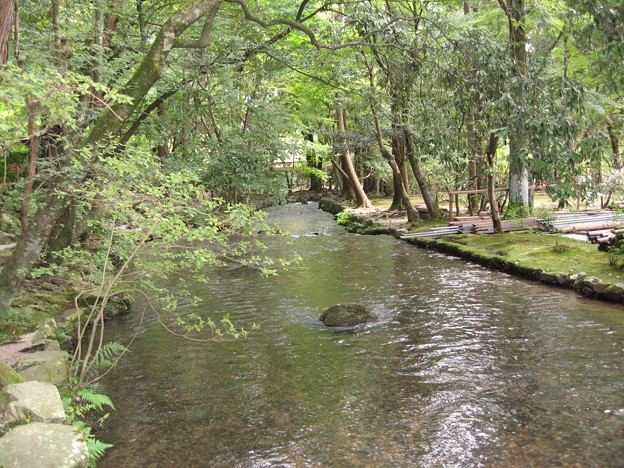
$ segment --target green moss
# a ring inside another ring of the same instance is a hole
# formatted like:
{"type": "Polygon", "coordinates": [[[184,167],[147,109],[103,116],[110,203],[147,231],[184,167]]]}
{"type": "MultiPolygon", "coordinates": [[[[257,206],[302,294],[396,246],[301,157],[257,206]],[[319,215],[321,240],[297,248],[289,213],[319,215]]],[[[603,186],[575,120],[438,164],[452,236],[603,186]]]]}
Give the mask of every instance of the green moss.
{"type": "Polygon", "coordinates": [[[73,295],[71,291],[43,282],[34,280],[22,287],[20,293],[13,302],[12,306],[6,318],[0,320],[0,341],[9,339],[35,330],[44,319],[49,317],[56,318],[63,312],[73,306],[73,295]]]}
{"type": "MultiPolygon", "coordinates": [[[[410,238],[408,242],[422,248],[433,248],[442,252],[464,258],[505,271],[529,278],[537,278],[541,270],[556,273],[575,274],[582,270],[606,283],[624,283],[624,273],[620,267],[610,265],[608,254],[597,250],[596,246],[589,243],[555,235],[550,235],[533,231],[518,231],[503,234],[481,235],[466,234],[448,235],[439,240],[424,238],[410,238]]],[[[446,221],[428,220],[418,222],[415,227],[410,227],[410,232],[426,231],[434,227],[447,225],[446,221]]],[[[361,219],[359,229],[354,232],[367,233],[379,233],[367,223],[365,226],[361,219]]],[[[389,204],[389,199],[372,200],[376,207],[385,207],[385,203],[389,204]]]]}
{"type": "Polygon", "coordinates": [[[463,245],[467,245],[471,236],[467,234],[459,234],[455,235],[448,235],[443,237],[445,241],[463,245]]]}
{"type": "Polygon", "coordinates": [[[24,379],[12,368],[8,364],[0,363],[0,389],[1,389],[8,385],[20,383],[24,382],[24,379]]]}
{"type": "Polygon", "coordinates": [[[0,340],[7,340],[28,332],[34,331],[36,328],[38,323],[37,318],[38,315],[33,310],[29,309],[10,308],[5,318],[0,319],[0,340]]]}
{"type": "Polygon", "coordinates": [[[610,266],[607,253],[599,252],[595,245],[560,236],[556,236],[537,233],[520,231],[502,234],[486,235],[475,235],[445,236],[444,244],[455,243],[474,252],[487,254],[492,256],[503,257],[508,266],[515,265],[516,273],[525,276],[534,274],[533,270],[538,269],[555,272],[564,272],[571,274],[578,272],[582,268],[588,275],[593,276],[607,282],[613,282],[624,278],[624,274],[617,268],[610,266]]]}
{"type": "Polygon", "coordinates": [[[471,258],[475,261],[481,264],[492,266],[500,265],[503,263],[497,263],[497,256],[481,252],[473,252],[471,258]]]}

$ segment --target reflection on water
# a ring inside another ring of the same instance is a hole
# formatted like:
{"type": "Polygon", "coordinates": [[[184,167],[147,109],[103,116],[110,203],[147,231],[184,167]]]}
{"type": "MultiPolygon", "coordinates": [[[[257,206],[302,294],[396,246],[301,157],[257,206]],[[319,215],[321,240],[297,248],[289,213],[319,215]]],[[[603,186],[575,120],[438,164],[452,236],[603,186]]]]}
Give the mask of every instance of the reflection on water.
{"type": "MultiPolygon", "coordinates": [[[[294,233],[293,248],[304,257],[304,263],[275,278],[265,279],[237,265],[219,271],[219,283],[193,286],[204,301],[194,312],[216,317],[229,312],[238,325],[260,324],[262,329],[244,341],[200,344],[173,338],[152,322],[139,334],[130,354],[104,383],[119,410],[110,417],[102,439],[115,445],[98,466],[417,466],[430,467],[624,466],[624,417],[604,412],[624,408],[624,310],[619,306],[577,298],[576,294],[522,281],[475,265],[418,249],[387,236],[370,237],[346,234],[334,223],[331,216],[310,205],[293,205],[270,209],[272,220],[294,233]],[[323,328],[316,319],[325,308],[346,300],[366,303],[381,319],[353,332],[335,332],[323,328]]],[[[110,338],[127,339],[139,318],[131,317],[110,324],[110,338]]],[[[288,248],[284,239],[271,238],[269,247],[276,255],[288,248]]]]}

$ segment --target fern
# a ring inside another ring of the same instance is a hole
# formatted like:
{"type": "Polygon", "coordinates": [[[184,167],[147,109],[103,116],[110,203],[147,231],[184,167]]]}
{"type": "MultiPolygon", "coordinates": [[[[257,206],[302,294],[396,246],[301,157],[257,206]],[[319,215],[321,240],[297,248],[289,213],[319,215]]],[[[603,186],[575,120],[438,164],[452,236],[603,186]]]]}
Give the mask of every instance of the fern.
{"type": "Polygon", "coordinates": [[[129,350],[119,342],[109,342],[104,344],[94,357],[89,366],[90,371],[102,370],[107,369],[113,365],[115,357],[121,353],[129,350]]]}
{"type": "Polygon", "coordinates": [[[89,461],[88,466],[91,468],[95,468],[97,460],[102,457],[107,449],[113,447],[113,445],[101,441],[95,438],[91,433],[91,428],[87,426],[83,426],[79,425],[81,428],[85,437],[86,441],[87,448],[89,453],[89,461]]]}
{"type": "Polygon", "coordinates": [[[67,419],[71,422],[70,417],[71,414],[72,416],[72,405],[73,401],[72,397],[62,397],[62,403],[65,415],[66,415],[67,419]]]}
{"type": "Polygon", "coordinates": [[[91,405],[95,408],[101,411],[104,409],[104,406],[108,406],[114,410],[115,408],[112,401],[109,396],[105,394],[102,390],[100,385],[93,384],[88,387],[81,389],[76,394],[83,400],[91,405]]]}
{"type": "Polygon", "coordinates": [[[113,444],[106,443],[94,438],[88,438],[86,441],[89,452],[90,459],[92,458],[96,460],[100,458],[104,454],[105,450],[113,446],[113,444]]]}

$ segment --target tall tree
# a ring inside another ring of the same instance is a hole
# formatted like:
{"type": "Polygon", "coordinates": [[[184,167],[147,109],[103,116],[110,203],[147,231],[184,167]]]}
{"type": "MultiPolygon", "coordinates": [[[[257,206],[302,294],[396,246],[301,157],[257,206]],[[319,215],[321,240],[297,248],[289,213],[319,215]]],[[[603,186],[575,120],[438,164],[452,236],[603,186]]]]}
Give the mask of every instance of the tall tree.
{"type": "Polygon", "coordinates": [[[525,0],[498,0],[507,17],[509,32],[509,47],[514,66],[515,84],[512,88],[514,100],[517,111],[514,115],[510,115],[509,150],[509,191],[510,203],[519,206],[529,206],[529,180],[528,151],[524,121],[524,109],[526,105],[525,91],[527,75],[527,64],[526,9],[525,0]]]}
{"type": "Polygon", "coordinates": [[[364,191],[352,161],[351,153],[346,142],[344,135],[346,132],[346,120],[342,104],[337,104],[337,118],[339,134],[343,135],[343,141],[344,149],[342,154],[341,161],[344,167],[343,171],[344,173],[345,179],[353,191],[356,198],[357,207],[360,207],[368,209],[372,208],[372,204],[364,191]]]}
{"type": "Polygon", "coordinates": [[[10,40],[14,22],[14,13],[16,6],[16,0],[0,0],[0,65],[7,63],[9,55],[9,42],[10,40]]]}

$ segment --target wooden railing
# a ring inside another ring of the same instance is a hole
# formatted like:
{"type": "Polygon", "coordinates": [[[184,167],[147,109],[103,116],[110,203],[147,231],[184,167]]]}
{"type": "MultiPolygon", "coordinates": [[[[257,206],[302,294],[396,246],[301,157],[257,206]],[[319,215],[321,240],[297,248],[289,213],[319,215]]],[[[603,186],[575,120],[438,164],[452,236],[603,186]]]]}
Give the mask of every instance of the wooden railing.
{"type": "MultiPolygon", "coordinates": [[[[467,195],[474,194],[487,193],[489,189],[474,189],[470,190],[448,191],[449,197],[449,223],[453,220],[454,215],[453,214],[453,201],[456,195],[467,195]]],[[[506,191],[510,190],[507,188],[494,188],[494,192],[506,191]]]]}
{"type": "MultiPolygon", "coordinates": [[[[455,195],[469,195],[474,194],[487,193],[489,189],[470,189],[472,190],[467,190],[449,191],[449,222],[453,221],[453,201],[455,195]]],[[[546,187],[545,183],[533,186],[528,186],[529,190],[540,190],[546,187]]],[[[507,191],[510,189],[500,187],[502,188],[494,188],[495,192],[507,191]]]]}

